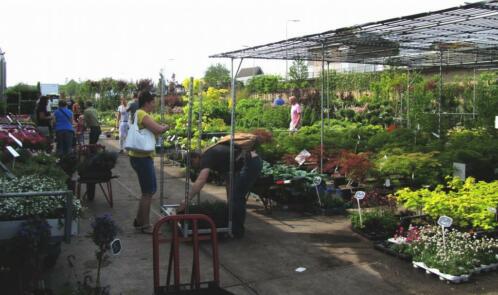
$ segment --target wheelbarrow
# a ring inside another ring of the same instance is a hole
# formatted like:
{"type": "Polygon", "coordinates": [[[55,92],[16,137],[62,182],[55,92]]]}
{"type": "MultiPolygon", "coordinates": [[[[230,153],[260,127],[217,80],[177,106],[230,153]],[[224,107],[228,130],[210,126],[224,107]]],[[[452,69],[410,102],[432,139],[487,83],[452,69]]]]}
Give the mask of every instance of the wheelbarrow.
{"type": "Polygon", "coordinates": [[[174,215],[164,217],[154,224],[153,235],[153,274],[154,294],[158,295],[167,294],[194,294],[226,295],[234,294],[223,289],[219,285],[219,265],[218,244],[216,227],[212,219],[205,215],[199,214],[188,214],[184,215],[174,215]],[[213,281],[200,282],[200,259],[199,255],[200,247],[200,241],[211,239],[213,275],[213,281]],[[192,272],[189,284],[181,283],[180,270],[180,242],[191,242],[193,250],[192,272]],[[167,276],[165,285],[161,285],[160,274],[160,257],[159,244],[166,242],[170,242],[170,249],[167,276]],[[178,225],[185,222],[189,222],[192,229],[192,235],[186,237],[182,236],[178,229],[178,225]],[[208,223],[211,229],[210,234],[203,235],[199,235],[199,222],[208,223]],[[167,240],[162,234],[161,227],[167,223],[170,227],[171,238],[167,240]],[[173,282],[171,282],[171,276],[173,272],[173,282]]]}

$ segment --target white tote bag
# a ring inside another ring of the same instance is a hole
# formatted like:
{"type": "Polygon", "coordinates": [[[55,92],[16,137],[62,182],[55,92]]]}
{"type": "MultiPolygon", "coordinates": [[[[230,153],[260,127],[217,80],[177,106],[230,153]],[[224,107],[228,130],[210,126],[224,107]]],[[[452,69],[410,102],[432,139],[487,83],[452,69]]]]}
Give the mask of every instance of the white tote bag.
{"type": "Polygon", "coordinates": [[[151,131],[146,128],[140,129],[138,127],[137,117],[137,113],[135,113],[134,119],[128,131],[128,134],[126,138],[124,148],[127,150],[131,151],[146,152],[150,152],[155,151],[156,139],[154,135],[151,131]]]}

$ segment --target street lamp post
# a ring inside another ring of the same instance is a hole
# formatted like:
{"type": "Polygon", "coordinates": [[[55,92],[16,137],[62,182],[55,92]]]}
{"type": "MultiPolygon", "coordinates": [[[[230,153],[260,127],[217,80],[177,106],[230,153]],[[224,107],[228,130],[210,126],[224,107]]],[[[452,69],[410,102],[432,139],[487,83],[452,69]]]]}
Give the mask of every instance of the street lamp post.
{"type": "MultiPolygon", "coordinates": [[[[298,19],[289,19],[291,20],[286,20],[285,31],[285,38],[286,42],[288,38],[288,26],[289,22],[300,22],[300,20],[298,19]]],[[[288,78],[288,51],[286,48],[286,61],[285,59],[286,65],[285,79],[287,82],[288,78]]]]}

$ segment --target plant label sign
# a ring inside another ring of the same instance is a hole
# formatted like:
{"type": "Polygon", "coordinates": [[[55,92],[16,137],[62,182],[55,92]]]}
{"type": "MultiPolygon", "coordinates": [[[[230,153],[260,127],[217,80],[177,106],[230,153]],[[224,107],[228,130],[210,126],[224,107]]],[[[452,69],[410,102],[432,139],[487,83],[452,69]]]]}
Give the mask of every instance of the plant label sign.
{"type": "Polygon", "coordinates": [[[494,214],[497,214],[497,209],[492,207],[490,207],[489,206],[488,211],[494,214]]]}
{"type": "Polygon", "coordinates": [[[453,220],[451,217],[445,216],[441,216],[438,220],[437,224],[443,227],[447,228],[451,227],[453,220]]]}
{"type": "Polygon", "coordinates": [[[320,176],[316,176],[315,178],[314,176],[313,183],[315,186],[319,186],[322,182],[322,178],[320,176]]]}
{"type": "Polygon", "coordinates": [[[295,158],[296,162],[300,165],[304,164],[307,158],[308,158],[312,155],[306,150],[302,150],[295,158]]]}
{"type": "Polygon", "coordinates": [[[11,155],[15,158],[19,157],[20,156],[18,152],[13,148],[11,146],[7,146],[6,148],[11,155]]]}
{"type": "Polygon", "coordinates": [[[453,162],[453,175],[454,177],[458,177],[463,180],[467,179],[466,178],[466,164],[464,163],[453,162]]]}
{"type": "Polygon", "coordinates": [[[8,134],[10,138],[14,140],[14,141],[18,146],[22,148],[23,145],[21,141],[11,133],[9,132],[8,134]]]}
{"type": "Polygon", "coordinates": [[[364,199],[366,194],[365,193],[364,191],[357,191],[354,196],[357,200],[362,200],[364,199]]]}
{"type": "Polygon", "coordinates": [[[110,250],[113,255],[119,255],[122,249],[122,245],[119,239],[114,239],[110,244],[110,250]]]}
{"type": "Polygon", "coordinates": [[[9,115],[6,116],[6,117],[9,121],[11,124],[13,121],[9,115]]]}

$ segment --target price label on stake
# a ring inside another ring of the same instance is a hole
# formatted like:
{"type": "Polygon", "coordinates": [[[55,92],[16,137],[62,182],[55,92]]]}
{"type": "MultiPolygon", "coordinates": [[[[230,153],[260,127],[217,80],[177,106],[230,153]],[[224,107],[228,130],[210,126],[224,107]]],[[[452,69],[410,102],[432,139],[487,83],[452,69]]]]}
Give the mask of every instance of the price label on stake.
{"type": "Polygon", "coordinates": [[[118,239],[114,239],[110,244],[110,248],[111,252],[113,255],[119,255],[122,249],[122,245],[120,240],[118,239]]]}
{"type": "Polygon", "coordinates": [[[443,226],[441,227],[447,228],[451,227],[453,220],[451,217],[445,216],[441,216],[438,220],[438,225],[443,226]]]}
{"type": "Polygon", "coordinates": [[[23,146],[22,142],[11,133],[9,131],[9,137],[14,140],[14,141],[18,146],[22,148],[23,146]]]}
{"type": "Polygon", "coordinates": [[[363,191],[357,191],[354,196],[354,197],[357,201],[358,206],[358,210],[360,222],[360,227],[362,227],[363,226],[362,221],[362,214],[361,210],[360,201],[361,200],[365,198],[365,192],[363,191]]]}
{"type": "Polygon", "coordinates": [[[6,148],[11,155],[15,158],[19,157],[20,156],[18,152],[13,148],[11,146],[7,146],[6,148]]]}
{"type": "Polygon", "coordinates": [[[322,178],[320,176],[316,176],[315,178],[314,176],[313,183],[314,185],[316,190],[318,202],[320,207],[322,207],[322,204],[320,196],[318,187],[322,182],[322,178]]]}
{"type": "Polygon", "coordinates": [[[445,228],[447,228],[451,227],[453,220],[451,217],[445,216],[444,216],[439,217],[437,224],[441,226],[442,230],[443,246],[445,252],[446,254],[446,250],[445,233],[445,228]]]}
{"type": "Polygon", "coordinates": [[[354,196],[357,200],[361,200],[365,198],[366,193],[363,191],[357,191],[354,196]]]}

